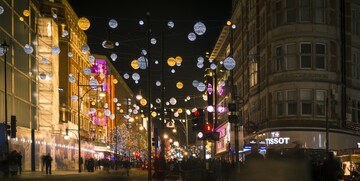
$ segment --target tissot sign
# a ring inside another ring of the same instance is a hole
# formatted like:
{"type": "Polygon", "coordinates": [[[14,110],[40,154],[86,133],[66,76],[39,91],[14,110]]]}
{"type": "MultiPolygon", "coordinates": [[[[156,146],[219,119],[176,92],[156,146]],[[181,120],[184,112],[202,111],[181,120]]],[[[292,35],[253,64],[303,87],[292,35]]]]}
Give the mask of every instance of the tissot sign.
{"type": "Polygon", "coordinates": [[[280,136],[280,132],[276,131],[278,132],[271,132],[271,138],[266,138],[265,141],[267,145],[285,144],[288,144],[290,139],[289,137],[282,137],[280,136]]]}

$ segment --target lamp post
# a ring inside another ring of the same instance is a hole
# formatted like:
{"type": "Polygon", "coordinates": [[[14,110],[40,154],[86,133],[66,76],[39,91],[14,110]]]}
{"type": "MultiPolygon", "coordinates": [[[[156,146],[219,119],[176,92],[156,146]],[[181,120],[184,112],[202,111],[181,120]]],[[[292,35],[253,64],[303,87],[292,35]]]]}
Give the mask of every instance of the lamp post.
{"type": "MultiPolygon", "coordinates": [[[[233,103],[234,101],[235,105],[235,115],[238,110],[238,105],[236,91],[236,87],[234,83],[234,73],[233,69],[230,70],[231,86],[231,98],[233,103]]],[[[239,159],[239,141],[238,134],[239,136],[238,123],[238,116],[236,120],[233,124],[234,124],[235,149],[235,162],[238,163],[239,159]]],[[[234,51],[233,53],[233,29],[237,28],[236,27],[234,23],[233,25],[231,21],[228,21],[227,24],[229,26],[230,32],[230,54],[233,58],[234,51]]],[[[234,112],[230,113],[233,114],[233,113],[234,112]]]]}
{"type": "MultiPolygon", "coordinates": [[[[4,55],[4,108],[5,118],[4,123],[7,130],[7,111],[8,113],[7,106],[7,70],[6,66],[7,67],[6,57],[9,47],[9,46],[4,39],[3,45],[2,43],[0,46],[0,49],[1,47],[4,55]]],[[[4,134],[5,138],[5,155],[8,160],[9,148],[9,143],[7,137],[7,132],[6,130],[4,134]]],[[[4,171],[5,172],[5,176],[8,176],[8,172],[9,168],[7,165],[4,171]]]]}
{"type": "Polygon", "coordinates": [[[147,68],[148,78],[147,84],[148,90],[148,111],[147,109],[148,115],[148,120],[147,125],[148,131],[147,129],[148,143],[148,161],[149,165],[148,170],[148,180],[150,181],[152,180],[151,153],[151,145],[152,147],[151,140],[151,98],[151,83],[150,85],[151,75],[150,66],[151,64],[149,63],[150,57],[150,38],[151,34],[150,17],[150,12],[148,12],[146,13],[147,17],[147,40],[147,51],[148,49],[147,58],[147,68]]]}
{"type": "MultiPolygon", "coordinates": [[[[83,86],[89,86],[93,87],[93,85],[81,85],[80,82],[80,73],[78,73],[78,80],[77,84],[78,88],[78,155],[79,153],[78,160],[78,171],[80,174],[82,170],[81,167],[82,162],[81,159],[81,127],[81,113],[80,108],[81,110],[81,104],[80,100],[82,101],[84,96],[91,90],[91,88],[81,96],[80,95],[80,87],[83,86]]],[[[102,85],[96,85],[96,87],[102,87],[102,85]]]]}

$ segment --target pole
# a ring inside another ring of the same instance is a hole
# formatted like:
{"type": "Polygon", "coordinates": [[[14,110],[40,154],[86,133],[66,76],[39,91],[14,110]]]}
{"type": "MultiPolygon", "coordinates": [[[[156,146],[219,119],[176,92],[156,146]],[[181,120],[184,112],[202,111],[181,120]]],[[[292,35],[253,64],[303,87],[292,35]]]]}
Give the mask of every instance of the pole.
{"type": "MultiPolygon", "coordinates": [[[[235,147],[235,162],[237,163],[239,160],[239,150],[238,129],[238,122],[234,123],[234,127],[235,147]]],[[[231,93],[232,101],[235,101],[236,105],[236,113],[238,110],[238,106],[236,98],[236,86],[234,84],[234,74],[233,70],[234,69],[230,70],[231,84],[231,93]]],[[[230,53],[232,57],[233,55],[233,29],[231,25],[229,26],[230,30],[230,53]]]]}
{"type": "Polygon", "coordinates": [[[80,73],[78,73],[78,165],[79,169],[78,167],[78,172],[81,173],[81,142],[80,135],[81,133],[80,128],[81,130],[80,121],[81,121],[80,116],[81,116],[80,113],[80,99],[83,99],[80,96],[80,73]]]}
{"type": "Polygon", "coordinates": [[[325,110],[326,120],[325,119],[326,123],[326,153],[330,152],[329,151],[329,127],[328,112],[328,96],[326,96],[325,110]]]}
{"type": "MultiPolygon", "coordinates": [[[[9,145],[7,131],[8,122],[7,120],[8,116],[7,103],[7,63],[6,59],[7,60],[6,56],[8,51],[8,46],[5,40],[1,46],[3,48],[4,54],[4,105],[5,119],[4,121],[6,129],[5,132],[5,149],[4,151],[6,159],[10,158],[9,157],[9,145]]],[[[4,171],[6,173],[3,175],[8,176],[9,174],[9,168],[7,164],[4,171]]]]}
{"type": "Polygon", "coordinates": [[[188,141],[189,137],[188,128],[188,118],[186,112],[185,114],[185,127],[186,141],[186,147],[188,150],[188,141]]]}
{"type": "Polygon", "coordinates": [[[148,30],[147,35],[147,51],[148,49],[147,58],[147,66],[148,79],[147,83],[148,91],[148,120],[147,124],[148,130],[148,161],[149,165],[148,170],[148,180],[151,181],[152,179],[151,152],[151,111],[150,112],[151,106],[151,87],[150,80],[151,75],[150,68],[150,61],[149,63],[150,57],[150,35],[151,31],[150,22],[150,12],[148,12],[146,13],[147,17],[147,21],[148,25],[147,30],[148,30]]]}

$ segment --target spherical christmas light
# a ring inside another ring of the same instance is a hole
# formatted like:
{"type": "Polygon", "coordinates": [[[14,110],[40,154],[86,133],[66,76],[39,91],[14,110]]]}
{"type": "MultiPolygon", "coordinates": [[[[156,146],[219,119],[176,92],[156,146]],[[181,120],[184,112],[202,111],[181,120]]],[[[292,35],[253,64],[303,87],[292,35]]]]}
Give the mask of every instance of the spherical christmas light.
{"type": "Polygon", "coordinates": [[[84,30],[88,30],[90,26],[90,22],[87,18],[83,17],[82,17],[78,19],[78,25],[80,29],[86,31],[84,30]]]}

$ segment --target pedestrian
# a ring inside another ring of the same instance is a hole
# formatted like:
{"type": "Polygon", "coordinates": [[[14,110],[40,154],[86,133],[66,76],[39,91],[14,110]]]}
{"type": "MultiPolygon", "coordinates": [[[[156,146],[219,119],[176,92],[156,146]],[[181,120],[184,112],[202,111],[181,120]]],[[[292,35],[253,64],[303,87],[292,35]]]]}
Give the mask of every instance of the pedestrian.
{"type": "Polygon", "coordinates": [[[130,160],[129,162],[128,158],[124,158],[126,159],[123,161],[123,166],[126,170],[127,177],[128,175],[129,177],[130,165],[130,160]]]}
{"type": "Polygon", "coordinates": [[[325,160],[322,166],[322,172],[321,170],[322,176],[324,181],[336,181],[342,177],[344,172],[343,171],[341,167],[341,163],[334,158],[334,154],[333,152],[329,152],[328,158],[325,160]]]}
{"type": "Polygon", "coordinates": [[[42,155],[41,157],[42,161],[41,172],[43,173],[44,168],[46,163],[46,155],[42,155]]]}
{"type": "Polygon", "coordinates": [[[17,160],[19,169],[18,167],[18,169],[20,176],[22,172],[22,154],[20,151],[17,155],[17,160]]]}
{"type": "Polygon", "coordinates": [[[45,157],[46,170],[46,174],[50,174],[51,176],[51,168],[52,160],[53,160],[51,156],[50,157],[50,153],[48,153],[45,157]]]}

